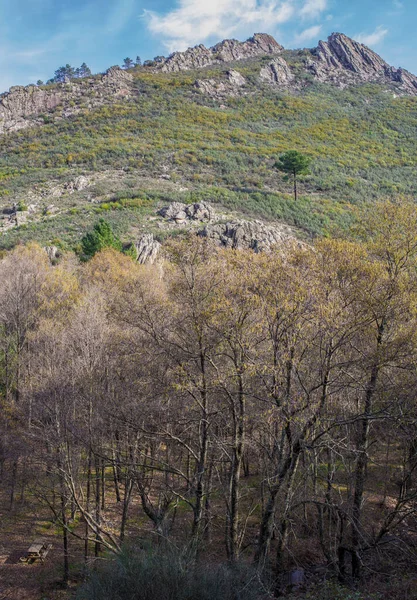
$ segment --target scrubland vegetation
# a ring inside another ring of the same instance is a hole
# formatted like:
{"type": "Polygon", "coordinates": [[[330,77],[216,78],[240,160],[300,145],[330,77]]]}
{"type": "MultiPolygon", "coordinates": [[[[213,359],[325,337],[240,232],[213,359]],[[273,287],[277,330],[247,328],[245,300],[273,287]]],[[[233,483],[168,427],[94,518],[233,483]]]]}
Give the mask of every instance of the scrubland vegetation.
{"type": "Polygon", "coordinates": [[[197,237],[166,243],[164,263],[141,267],[115,249],[104,249],[84,264],[67,252],[58,265],[51,265],[44,250],[35,245],[19,246],[0,259],[0,484],[3,515],[41,510],[54,524],[55,557],[62,557],[61,577],[65,584],[83,579],[86,567],[91,573],[78,591],[80,599],[175,598],[271,598],[285,592],[312,599],[416,598],[417,490],[416,460],[417,320],[417,214],[413,203],[379,203],[352,228],[349,239],[322,239],[312,246],[289,245],[269,254],[216,249],[197,237]],[[288,572],[303,567],[307,579],[297,591],[288,587],[288,572]]]}
{"type": "MultiPolygon", "coordinates": [[[[131,99],[92,110],[80,106],[81,112],[69,118],[57,119],[63,110],[58,107],[56,115],[45,115],[45,125],[3,136],[0,141],[0,201],[5,204],[13,197],[25,202],[25,193],[35,184],[51,180],[66,180],[81,173],[86,174],[112,169],[123,169],[127,175],[137,179],[137,188],[143,195],[152,191],[141,183],[141,178],[153,178],[157,183],[163,176],[187,191],[167,194],[174,201],[176,195],[193,193],[261,218],[281,219],[314,235],[328,234],[334,226],[349,227],[353,206],[368,204],[382,198],[412,197],[415,193],[417,99],[413,97],[394,97],[392,92],[371,83],[344,89],[300,80],[300,89],[295,92],[279,90],[267,85],[260,89],[257,77],[262,60],[239,64],[239,69],[250,83],[247,95],[225,99],[220,103],[200,93],[193,84],[197,78],[223,75],[221,69],[170,74],[147,72],[140,68],[133,72],[136,93],[131,99]],[[300,177],[298,203],[292,202],[292,187],[274,167],[278,156],[294,148],[312,159],[311,173],[300,177]]],[[[54,217],[54,223],[45,219],[43,239],[57,237],[74,244],[65,217],[54,217]]],[[[13,245],[19,237],[19,232],[8,232],[0,241],[4,247],[13,245]]],[[[294,69],[302,59],[302,53],[289,53],[286,58],[294,69]]],[[[39,229],[27,232],[23,227],[21,239],[36,239],[39,229]]],[[[89,219],[88,202],[83,205],[89,219]]],[[[117,224],[118,214],[111,217],[117,224]]]]}

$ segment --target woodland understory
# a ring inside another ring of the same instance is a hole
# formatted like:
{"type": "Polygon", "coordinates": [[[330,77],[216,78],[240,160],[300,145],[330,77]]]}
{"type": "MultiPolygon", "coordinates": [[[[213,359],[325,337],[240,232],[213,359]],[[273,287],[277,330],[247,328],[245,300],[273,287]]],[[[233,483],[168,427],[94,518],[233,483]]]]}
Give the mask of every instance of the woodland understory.
{"type": "Polygon", "coordinates": [[[256,598],[270,598],[293,593],[291,597],[325,598],[310,591],[316,585],[332,580],[348,591],[328,598],[417,598],[417,418],[417,215],[414,204],[378,203],[349,234],[349,239],[322,239],[313,246],[292,242],[269,254],[217,249],[198,237],[166,243],[163,262],[143,267],[115,250],[105,249],[84,265],[69,252],[54,266],[43,249],[36,245],[18,246],[0,259],[0,488],[10,514],[16,514],[22,502],[26,511],[42,510],[54,524],[56,552],[48,560],[59,554],[64,585],[72,583],[72,558],[76,547],[77,565],[108,564],[129,552],[146,552],[147,544],[186,556],[190,564],[227,564],[230,570],[244,568],[264,585],[256,598]],[[299,590],[289,589],[287,574],[301,568],[306,576],[299,590]]]}

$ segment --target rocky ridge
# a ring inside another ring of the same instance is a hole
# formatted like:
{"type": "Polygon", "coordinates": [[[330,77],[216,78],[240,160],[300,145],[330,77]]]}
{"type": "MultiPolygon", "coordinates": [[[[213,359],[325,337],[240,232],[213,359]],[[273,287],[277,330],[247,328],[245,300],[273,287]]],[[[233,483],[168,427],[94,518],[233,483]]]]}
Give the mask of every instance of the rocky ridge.
{"type": "Polygon", "coordinates": [[[175,72],[187,70],[198,69],[212,65],[228,63],[254,57],[279,54],[284,48],[273,37],[267,34],[258,33],[243,43],[233,39],[223,41],[210,48],[200,45],[190,48],[184,52],[175,52],[168,57],[160,60],[156,68],[160,71],[165,72],[175,72]]]}
{"type": "MultiPolygon", "coordinates": [[[[118,67],[111,67],[104,75],[47,86],[12,87],[9,92],[0,95],[0,135],[28,127],[42,124],[46,121],[66,118],[86,110],[90,110],[102,105],[114,103],[117,99],[128,99],[135,93],[133,89],[133,75],[118,67]]],[[[396,93],[404,95],[417,95],[417,77],[404,69],[392,67],[372,50],[340,33],[334,33],[325,41],[320,41],[317,48],[309,50],[304,69],[317,81],[343,87],[364,82],[373,82],[388,86],[396,93]]],[[[247,59],[268,56],[272,59],[269,63],[261,67],[258,76],[259,83],[270,84],[278,87],[296,89],[307,83],[298,80],[290,65],[281,54],[285,49],[268,34],[256,34],[245,42],[226,40],[210,48],[200,45],[183,52],[177,52],[166,58],[161,58],[150,68],[159,72],[176,72],[202,68],[212,65],[223,65],[247,59]]],[[[197,79],[195,86],[204,94],[219,100],[226,97],[256,92],[257,88],[235,69],[229,69],[221,78],[197,79]]]]}
{"type": "Polygon", "coordinates": [[[9,92],[0,95],[0,134],[15,131],[41,123],[38,116],[63,108],[59,111],[58,118],[64,118],[76,114],[84,109],[91,109],[104,104],[114,102],[115,98],[128,98],[131,94],[132,75],[124,71],[119,67],[111,67],[104,75],[76,81],[48,86],[39,87],[32,85],[24,87],[20,86],[11,87],[9,92]]]}

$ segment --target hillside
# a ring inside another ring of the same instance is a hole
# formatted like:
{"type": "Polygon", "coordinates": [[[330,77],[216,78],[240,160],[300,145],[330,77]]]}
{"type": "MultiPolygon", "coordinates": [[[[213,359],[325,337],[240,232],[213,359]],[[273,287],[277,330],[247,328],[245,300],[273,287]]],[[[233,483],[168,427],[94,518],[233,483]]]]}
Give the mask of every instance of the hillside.
{"type": "Polygon", "coordinates": [[[14,88],[0,98],[0,210],[4,211],[0,229],[0,247],[9,248],[21,240],[36,239],[45,244],[59,241],[65,246],[75,246],[87,228],[103,213],[126,242],[133,239],[139,227],[151,228],[157,206],[170,201],[192,202],[204,200],[221,205],[221,209],[266,220],[278,220],[301,228],[307,236],[328,233],[334,227],[348,224],[353,207],[384,197],[414,196],[417,186],[413,175],[416,163],[417,79],[408,72],[388,66],[376,53],[338,33],[312,50],[285,50],[271,37],[259,33],[245,43],[228,40],[210,49],[200,46],[125,72],[115,66],[105,74],[74,82],[39,87],[14,88]],[[311,173],[301,180],[301,197],[295,205],[290,186],[273,166],[281,152],[294,148],[312,157],[311,173]],[[10,219],[14,204],[19,210],[17,219],[10,219]]]}

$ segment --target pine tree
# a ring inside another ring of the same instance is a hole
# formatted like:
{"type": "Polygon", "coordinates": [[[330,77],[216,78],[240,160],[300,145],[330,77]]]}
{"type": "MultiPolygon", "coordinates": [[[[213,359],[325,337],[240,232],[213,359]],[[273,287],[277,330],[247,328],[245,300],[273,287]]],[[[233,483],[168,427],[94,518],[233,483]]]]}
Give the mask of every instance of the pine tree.
{"type": "Polygon", "coordinates": [[[309,167],[311,159],[295,150],[291,150],[281,155],[275,165],[276,168],[288,174],[288,176],[292,175],[294,187],[294,198],[297,202],[297,175],[307,174],[309,171],[309,167]]]}
{"type": "Polygon", "coordinates": [[[92,258],[96,253],[105,248],[110,247],[120,251],[122,250],[122,244],[111,228],[108,222],[101,218],[94,227],[93,231],[88,233],[82,238],[81,243],[83,253],[85,260],[92,258]]]}
{"type": "Polygon", "coordinates": [[[130,58],[128,57],[124,59],[123,64],[123,68],[127,70],[127,69],[131,69],[134,65],[135,64],[133,60],[130,58]]]}
{"type": "Polygon", "coordinates": [[[57,83],[60,83],[73,79],[75,75],[75,71],[71,65],[67,64],[63,66],[56,70],[54,76],[53,81],[57,83]]]}
{"type": "Polygon", "coordinates": [[[90,77],[92,74],[90,69],[84,61],[80,67],[76,69],[75,74],[76,78],[81,78],[90,77]]]}

